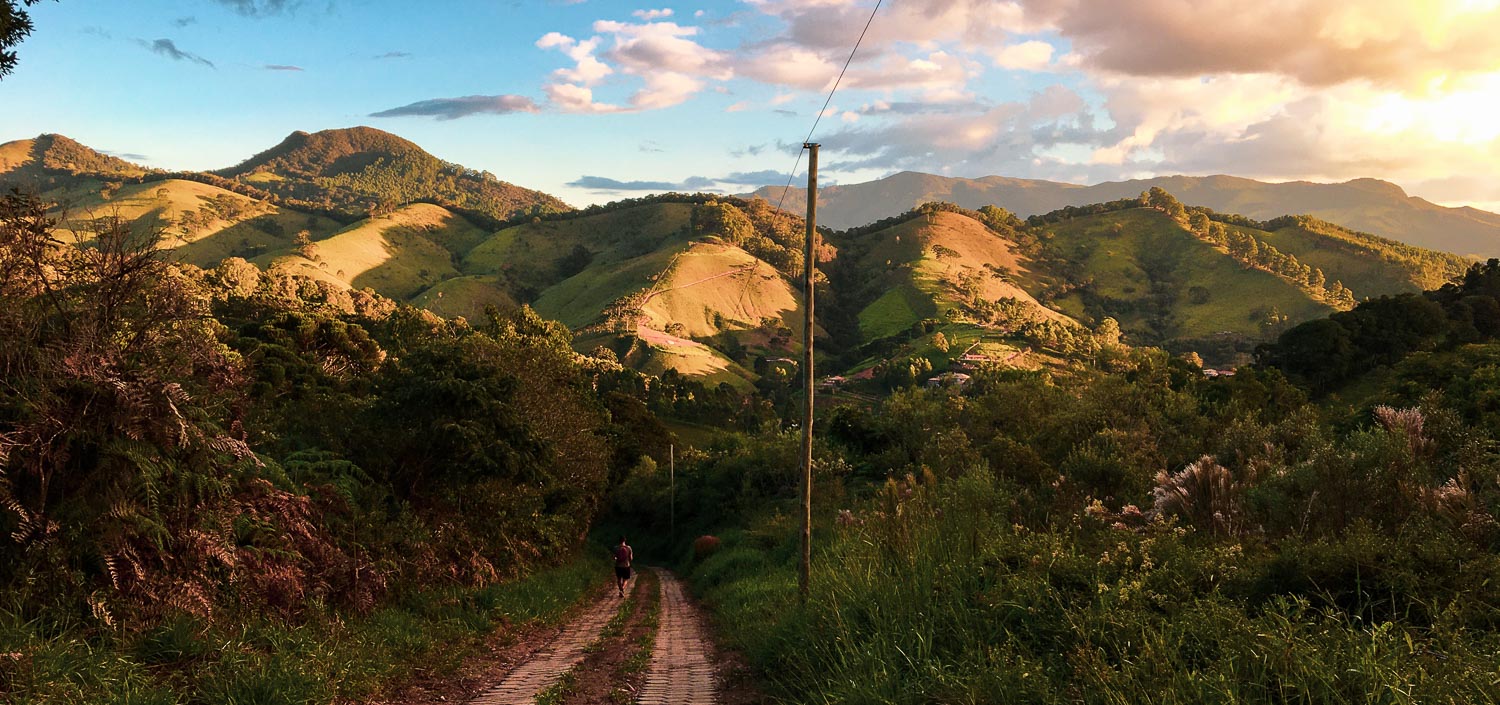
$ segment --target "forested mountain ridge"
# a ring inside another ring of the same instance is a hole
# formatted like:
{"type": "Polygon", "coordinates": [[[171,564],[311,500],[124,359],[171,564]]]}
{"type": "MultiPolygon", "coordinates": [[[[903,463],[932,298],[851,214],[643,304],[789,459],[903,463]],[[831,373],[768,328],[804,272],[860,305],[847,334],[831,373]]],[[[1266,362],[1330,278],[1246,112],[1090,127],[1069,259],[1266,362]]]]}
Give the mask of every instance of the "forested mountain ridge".
{"type": "Polygon", "coordinates": [[[501,181],[493,175],[437,159],[409,141],[374,128],[356,127],[310,133],[294,132],[276,146],[218,174],[266,190],[293,205],[358,214],[379,214],[409,203],[425,201],[472,210],[502,221],[516,214],[567,210],[569,206],[555,197],[501,181]]]}
{"type": "MultiPolygon", "coordinates": [[[[838,229],[855,227],[894,215],[928,201],[948,201],[970,209],[996,204],[1024,218],[1060,209],[1128,198],[1157,186],[1173,194],[1185,203],[1266,221],[1288,214],[1306,214],[1359,231],[1430,249],[1477,256],[1500,255],[1500,215],[1467,207],[1450,209],[1407,194],[1397,185],[1375,179],[1358,179],[1342,183],[1285,182],[1271,183],[1230,176],[1171,176],[1084,185],[998,176],[968,179],[913,172],[902,172],[870,182],[820,187],[819,222],[838,229]]],[[[788,189],[784,207],[798,213],[805,208],[805,188],[788,189]]],[[[775,202],[782,201],[782,185],[759,188],[754,194],[775,202]]]]}

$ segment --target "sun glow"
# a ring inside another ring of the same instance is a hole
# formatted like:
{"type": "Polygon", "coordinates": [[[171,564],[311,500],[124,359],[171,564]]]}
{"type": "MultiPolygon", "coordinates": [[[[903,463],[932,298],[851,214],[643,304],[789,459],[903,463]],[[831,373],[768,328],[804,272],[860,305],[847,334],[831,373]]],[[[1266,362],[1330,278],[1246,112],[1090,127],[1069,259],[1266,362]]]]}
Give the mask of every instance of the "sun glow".
{"type": "Polygon", "coordinates": [[[1379,97],[1366,109],[1364,126],[1367,131],[1379,134],[1392,135],[1419,132],[1440,141],[1470,144],[1486,144],[1500,137],[1500,72],[1468,79],[1458,89],[1449,89],[1441,78],[1435,80],[1427,96],[1413,96],[1397,93],[1388,93],[1379,97]]]}

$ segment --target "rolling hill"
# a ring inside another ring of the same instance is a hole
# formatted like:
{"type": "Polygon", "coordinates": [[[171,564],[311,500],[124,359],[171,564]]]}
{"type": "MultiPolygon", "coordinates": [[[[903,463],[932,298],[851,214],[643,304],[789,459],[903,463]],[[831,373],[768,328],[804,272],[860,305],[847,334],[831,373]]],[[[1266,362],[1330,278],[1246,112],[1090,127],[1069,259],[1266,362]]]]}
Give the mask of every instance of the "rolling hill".
{"type": "MultiPolygon", "coordinates": [[[[1483,257],[1500,256],[1500,215],[1471,208],[1447,208],[1407,194],[1397,185],[1374,179],[1359,179],[1342,183],[1283,182],[1269,183],[1229,176],[1173,176],[1084,185],[996,176],[973,179],[954,178],[913,172],[902,172],[876,181],[820,188],[819,223],[838,229],[847,229],[893,216],[925,202],[946,201],[971,209],[998,204],[1024,218],[1064,208],[1134,197],[1153,187],[1161,187],[1186,203],[1266,221],[1286,214],[1307,214],[1353,229],[1429,249],[1483,257]]],[[[805,189],[792,188],[787,194],[784,207],[795,213],[805,210],[805,189]]],[[[775,203],[782,195],[782,185],[763,187],[754,193],[775,203]]]]}
{"type": "Polygon", "coordinates": [[[356,289],[370,288],[390,298],[406,301],[441,283],[460,276],[453,263],[489,234],[457,214],[432,204],[411,204],[388,214],[367,219],[345,228],[325,238],[264,255],[252,261],[266,269],[282,269],[356,289]]]}
{"type": "Polygon", "coordinates": [[[1028,275],[1034,263],[1018,252],[1016,244],[974,218],[957,212],[935,211],[915,214],[896,224],[867,234],[840,238],[841,253],[850,260],[841,263],[851,300],[858,302],[858,323],[862,341],[870,341],[899,333],[923,319],[944,317],[948,311],[963,309],[977,299],[989,300],[1016,299],[1033,317],[1060,320],[1064,316],[1041,305],[1015,278],[1028,275]]]}
{"type": "MultiPolygon", "coordinates": [[[[574,329],[579,351],[610,350],[620,361],[647,372],[672,370],[738,386],[753,382],[767,361],[792,356],[801,348],[803,222],[763,201],[673,194],[569,211],[558,200],[441,162],[410,142],[368,127],[295,134],[276,147],[217,175],[146,170],[54,134],[0,146],[0,181],[35,189],[56,205],[64,230],[87,240],[96,219],[117,217],[157,232],[173,259],[207,268],[235,256],[282,277],[307,278],[338,289],[368,289],[449,317],[482,318],[489,307],[505,310],[525,303],[574,329]]],[[[1230,362],[1287,326],[1351,306],[1359,298],[1436,288],[1464,269],[1468,261],[1304,216],[1260,220],[1184,205],[1164,191],[1156,201],[1136,199],[1144,182],[1112,186],[1129,199],[1040,213],[1023,222],[998,209],[934,203],[869,225],[825,234],[818,256],[825,297],[818,332],[832,367],[862,369],[916,356],[944,366],[967,351],[1000,360],[1041,356],[1060,361],[1116,336],[1113,318],[1125,342],[1201,352],[1213,362],[1230,362]]],[[[1093,188],[999,179],[975,182],[907,174],[875,183],[881,210],[915,192],[982,200],[1007,188],[1028,192],[1033,204],[1048,203],[1047,188],[1082,194],[1093,188]]],[[[861,202],[864,185],[831,189],[829,210],[861,202]]],[[[1246,207],[1259,203],[1250,182],[1230,180],[1246,207]]],[[[1358,183],[1354,188],[1395,200],[1393,189],[1358,183]]],[[[1361,201],[1331,199],[1328,208],[1356,208],[1361,201]]]]}
{"type": "Polygon", "coordinates": [[[931,342],[938,332],[948,341],[1005,339],[1018,346],[1046,339],[1087,335],[1114,318],[1128,343],[1199,352],[1212,363],[1230,364],[1291,325],[1349,307],[1358,298],[1424,290],[1451,279],[1466,269],[1467,260],[1352,232],[1313,218],[1283,218],[1267,224],[1187,208],[1163,194],[1175,207],[1145,207],[1134,199],[1047,214],[1026,225],[992,209],[978,213],[947,204],[929,204],[892,219],[835,235],[841,259],[833,264],[834,285],[853,305],[861,349],[879,355],[921,353],[941,365],[957,353],[936,354],[931,342]]]}
{"type": "Polygon", "coordinates": [[[47,196],[62,204],[60,211],[66,216],[61,228],[87,241],[90,232],[89,219],[118,217],[162,232],[161,247],[173,250],[172,258],[207,268],[228,257],[252,258],[267,252],[292,246],[300,233],[317,240],[338,230],[341,224],[322,216],[303,213],[195,181],[171,179],[160,181],[104,187],[88,184],[50,191],[47,196]]]}
{"type": "Polygon", "coordinates": [[[503,230],[471,249],[460,266],[466,276],[494,276],[516,299],[529,302],[544,316],[560,320],[578,332],[580,350],[604,345],[638,369],[673,369],[739,385],[755,377],[744,368],[754,354],[789,354],[799,343],[801,300],[787,273],[751,252],[761,237],[782,238],[785,231],[795,231],[795,221],[761,204],[753,208],[701,198],[680,197],[674,200],[641,201],[522,223],[503,230]],[[724,226],[726,222],[745,225],[751,233],[724,226]]]}

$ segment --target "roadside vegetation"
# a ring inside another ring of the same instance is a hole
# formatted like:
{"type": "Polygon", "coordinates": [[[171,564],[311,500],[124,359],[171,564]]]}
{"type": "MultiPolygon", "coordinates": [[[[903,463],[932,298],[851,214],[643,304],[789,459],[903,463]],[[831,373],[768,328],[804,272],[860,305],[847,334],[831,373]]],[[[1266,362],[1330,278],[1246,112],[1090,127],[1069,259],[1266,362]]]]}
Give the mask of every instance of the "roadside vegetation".
{"type": "MultiPolygon", "coordinates": [[[[1500,354],[1500,326],[1478,312],[1496,309],[1500,261],[1474,266],[1461,282],[1432,293],[1377,299],[1289,331],[1234,377],[1207,379],[1194,363],[1156,350],[1103,346],[1088,365],[1034,372],[990,369],[965,390],[899,390],[876,405],[837,407],[823,419],[816,454],[817,515],[812,593],[805,604],[796,595],[798,440],[794,433],[727,438],[677,458],[678,534],[717,533],[720,548],[698,561],[679,543],[672,547],[723,632],[781,701],[801,703],[1176,702],[1495,702],[1500,696],[1493,665],[1500,657],[1500,602],[1489,587],[1500,579],[1500,457],[1495,452],[1500,416],[1486,400],[1500,354]]],[[[634,476],[615,494],[611,517],[644,526],[664,524],[664,477],[634,476]]]]}

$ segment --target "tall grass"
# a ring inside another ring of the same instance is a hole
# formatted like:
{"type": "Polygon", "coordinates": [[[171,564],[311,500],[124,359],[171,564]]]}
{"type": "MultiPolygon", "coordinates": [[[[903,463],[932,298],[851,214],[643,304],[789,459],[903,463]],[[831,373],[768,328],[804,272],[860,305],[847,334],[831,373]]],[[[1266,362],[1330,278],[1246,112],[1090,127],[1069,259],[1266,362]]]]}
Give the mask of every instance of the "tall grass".
{"type": "MultiPolygon", "coordinates": [[[[889,483],[875,499],[819,529],[811,598],[804,606],[796,596],[794,524],[782,517],[764,518],[751,530],[725,533],[721,550],[694,568],[691,578],[725,630],[783,701],[803,703],[1490,703],[1500,701],[1500,640],[1487,596],[1427,590],[1415,565],[1405,594],[1396,579],[1356,586],[1354,605],[1318,586],[1304,591],[1268,584],[1289,560],[1264,547],[1220,541],[1158,521],[1138,531],[1091,524],[1083,517],[1070,526],[1035,532],[1011,523],[1011,501],[986,475],[976,474],[939,484],[932,477],[889,483]],[[1420,594],[1430,602],[1422,611],[1389,609],[1420,594]]],[[[1471,564],[1470,571],[1497,573],[1493,561],[1471,564]]],[[[1357,537],[1332,552],[1359,553],[1357,537]]]]}
{"type": "Polygon", "coordinates": [[[273,619],[220,617],[213,625],[183,615],[139,636],[97,631],[67,619],[20,620],[14,611],[0,610],[0,702],[51,703],[255,705],[318,703],[371,698],[410,677],[447,673],[495,630],[556,621],[607,576],[601,560],[580,558],[522,580],[475,589],[458,588],[412,593],[362,617],[325,610],[298,624],[273,619]]]}

